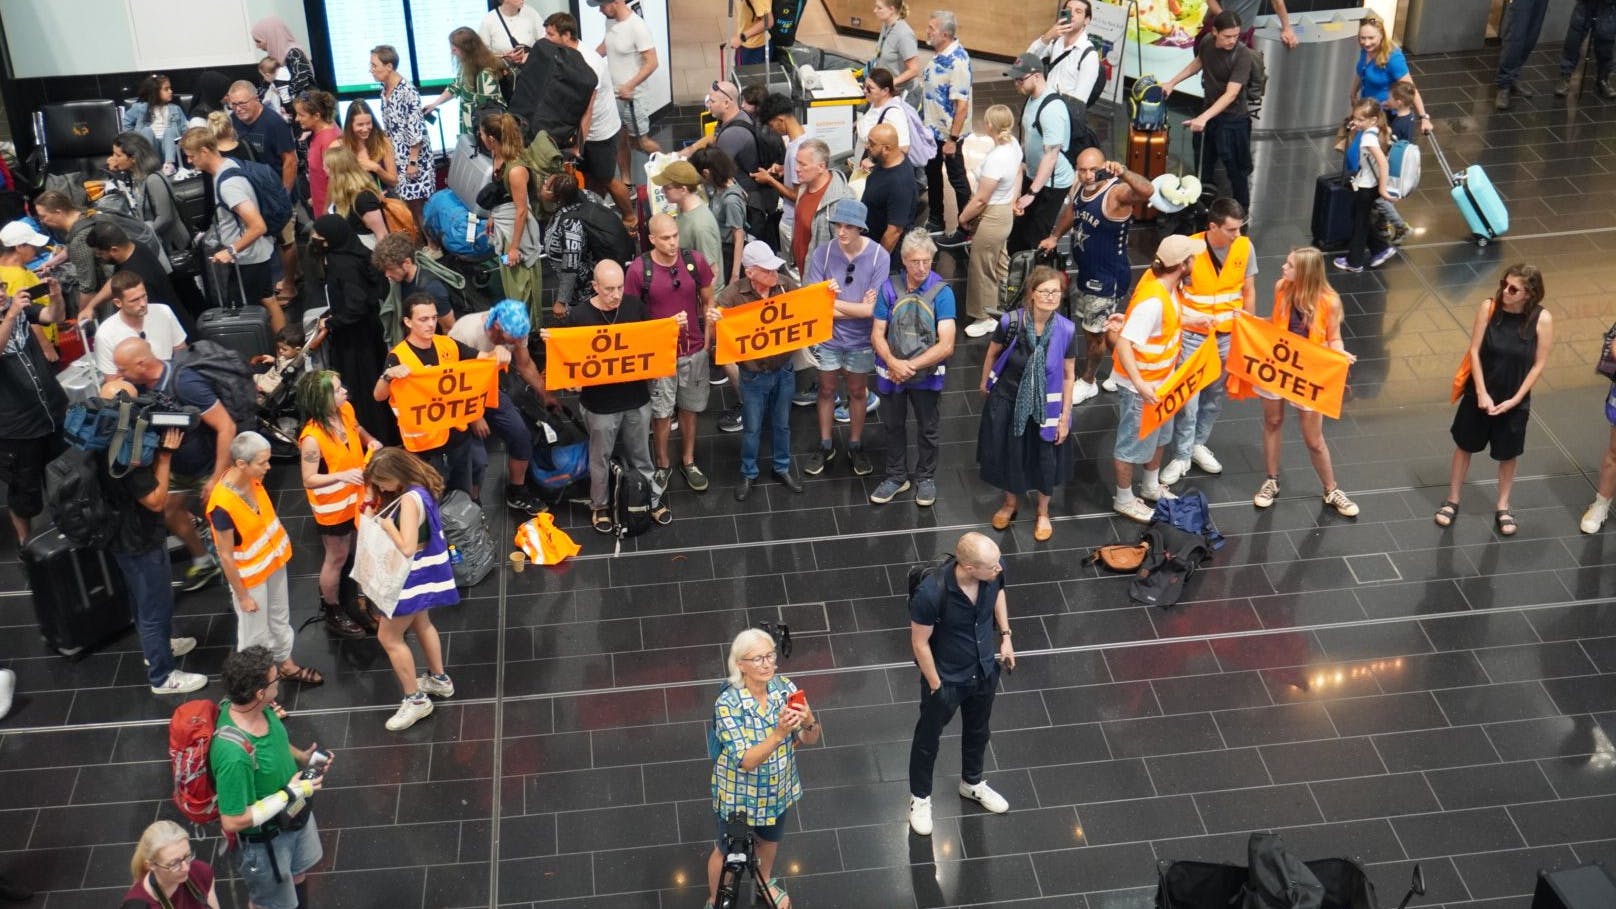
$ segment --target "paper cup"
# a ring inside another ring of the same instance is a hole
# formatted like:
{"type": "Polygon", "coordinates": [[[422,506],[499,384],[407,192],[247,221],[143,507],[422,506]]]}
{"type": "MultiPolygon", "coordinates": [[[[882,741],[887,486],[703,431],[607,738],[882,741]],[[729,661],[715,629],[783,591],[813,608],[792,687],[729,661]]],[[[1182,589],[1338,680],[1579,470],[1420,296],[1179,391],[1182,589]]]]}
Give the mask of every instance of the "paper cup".
{"type": "Polygon", "coordinates": [[[520,573],[524,570],[527,563],[527,557],[524,551],[520,550],[515,550],[508,556],[512,567],[515,572],[520,573]]]}

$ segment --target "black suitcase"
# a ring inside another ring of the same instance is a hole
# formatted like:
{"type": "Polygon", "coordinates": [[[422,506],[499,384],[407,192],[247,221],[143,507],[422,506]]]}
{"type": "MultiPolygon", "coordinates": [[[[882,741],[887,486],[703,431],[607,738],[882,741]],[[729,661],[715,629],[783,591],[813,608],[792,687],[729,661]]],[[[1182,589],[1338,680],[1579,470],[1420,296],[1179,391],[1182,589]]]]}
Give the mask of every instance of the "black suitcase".
{"type": "Polygon", "coordinates": [[[206,179],[202,174],[187,179],[171,181],[175,205],[179,215],[192,236],[206,229],[212,223],[206,179]]]}
{"type": "Polygon", "coordinates": [[[229,286],[230,275],[219,275],[221,267],[209,259],[206,271],[211,299],[218,305],[203,312],[197,319],[197,335],[199,339],[212,340],[239,353],[249,362],[254,356],[273,355],[275,350],[268,312],[262,305],[255,304],[244,306],[238,305],[245,293],[238,264],[232,263],[231,269],[234,276],[234,287],[229,286]]]}
{"type": "Polygon", "coordinates": [[[125,582],[109,552],[78,547],[52,527],[27,540],[21,552],[41,632],[48,647],[65,657],[77,659],[128,630],[134,623],[125,582]]]}
{"type": "Polygon", "coordinates": [[[1333,250],[1344,249],[1351,241],[1353,192],[1344,175],[1325,175],[1317,178],[1312,211],[1311,228],[1314,245],[1321,250],[1333,250]]]}

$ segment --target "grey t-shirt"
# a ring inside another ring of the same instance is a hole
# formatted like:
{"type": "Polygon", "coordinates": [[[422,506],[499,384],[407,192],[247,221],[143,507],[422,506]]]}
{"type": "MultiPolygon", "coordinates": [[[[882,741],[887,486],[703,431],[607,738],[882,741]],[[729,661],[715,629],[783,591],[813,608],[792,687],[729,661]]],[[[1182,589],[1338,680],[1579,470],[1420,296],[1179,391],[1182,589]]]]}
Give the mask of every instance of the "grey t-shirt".
{"type": "MultiPolygon", "coordinates": [[[[235,209],[244,203],[258,210],[259,204],[249,180],[242,176],[229,176],[231,171],[240,169],[235,162],[227,158],[215,179],[216,197],[219,201],[217,223],[221,244],[230,245],[237,243],[243,234],[242,224],[235,209]]],[[[238,254],[237,261],[244,265],[254,265],[269,261],[274,251],[274,243],[266,233],[255,240],[245,251],[238,254]]]]}
{"type": "MultiPolygon", "coordinates": [[[[1197,52],[1202,65],[1203,104],[1208,107],[1221,96],[1231,82],[1244,85],[1250,81],[1252,66],[1252,52],[1242,44],[1236,44],[1232,50],[1226,51],[1216,48],[1214,35],[1209,35],[1202,39],[1197,52]]],[[[1242,119],[1249,118],[1249,109],[1238,95],[1223,111],[1220,116],[1242,119]]]]}
{"type": "Polygon", "coordinates": [[[715,273],[714,292],[720,291],[730,276],[726,273],[718,274],[722,269],[724,245],[714,213],[709,205],[703,204],[686,211],[680,211],[676,216],[679,232],[679,244],[681,248],[699,252],[713,267],[715,273]]]}
{"type": "Polygon", "coordinates": [[[874,67],[887,68],[896,78],[905,71],[905,61],[918,56],[919,50],[915,32],[905,19],[897,19],[890,25],[883,27],[878,37],[877,53],[872,62],[874,67]]]}

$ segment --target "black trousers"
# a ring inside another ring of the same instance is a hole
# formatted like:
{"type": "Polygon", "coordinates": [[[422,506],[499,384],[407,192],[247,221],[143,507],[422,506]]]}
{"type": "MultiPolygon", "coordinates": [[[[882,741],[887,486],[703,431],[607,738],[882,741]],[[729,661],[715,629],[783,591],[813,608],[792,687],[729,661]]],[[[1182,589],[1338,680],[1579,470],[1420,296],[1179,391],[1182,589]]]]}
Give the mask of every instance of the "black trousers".
{"type": "Polygon", "coordinates": [[[946,168],[948,182],[953,188],[958,209],[962,209],[969,200],[972,194],[961,152],[957,143],[955,154],[947,155],[942,151],[942,143],[939,143],[937,152],[927,164],[925,171],[928,190],[929,212],[928,222],[939,225],[945,224],[943,173],[946,168]]]}
{"type": "Polygon", "coordinates": [[[1021,217],[1016,218],[1007,244],[1007,251],[1011,254],[1034,247],[1053,232],[1069,189],[1046,186],[1036,194],[1034,200],[1027,208],[1021,217]]]}
{"type": "Polygon", "coordinates": [[[996,664],[990,676],[977,675],[967,682],[955,685],[946,683],[933,695],[925,680],[921,679],[920,713],[912,738],[909,771],[911,795],[926,799],[932,792],[933,770],[943,729],[958,711],[963,717],[962,740],[962,780],[973,785],[981,781],[985,753],[990,737],[990,721],[999,672],[996,664]]]}
{"type": "Polygon", "coordinates": [[[1353,227],[1347,257],[1348,264],[1357,267],[1365,266],[1371,257],[1387,248],[1388,242],[1374,226],[1374,214],[1379,193],[1378,186],[1353,190],[1353,227]]]}

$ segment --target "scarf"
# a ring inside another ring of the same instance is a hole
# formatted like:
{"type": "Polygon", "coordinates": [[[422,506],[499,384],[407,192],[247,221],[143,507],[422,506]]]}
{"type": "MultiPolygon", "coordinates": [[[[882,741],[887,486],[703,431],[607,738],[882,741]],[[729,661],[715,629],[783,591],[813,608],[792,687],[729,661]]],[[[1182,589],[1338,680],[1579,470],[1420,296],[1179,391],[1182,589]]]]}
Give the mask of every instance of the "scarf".
{"type": "Polygon", "coordinates": [[[1036,334],[1030,319],[1021,318],[1016,343],[1026,342],[1031,345],[1031,351],[1017,390],[1013,416],[1013,434],[1018,437],[1025,434],[1028,421],[1036,414],[1041,426],[1047,392],[1046,377],[1046,363],[1048,350],[1053,333],[1054,319],[1052,315],[1041,334],[1036,334]]]}
{"type": "Polygon", "coordinates": [[[251,28],[251,37],[256,41],[263,43],[266,55],[274,58],[283,65],[287,64],[286,55],[294,48],[298,47],[297,40],[281,17],[271,15],[262,18],[251,28]]]}

